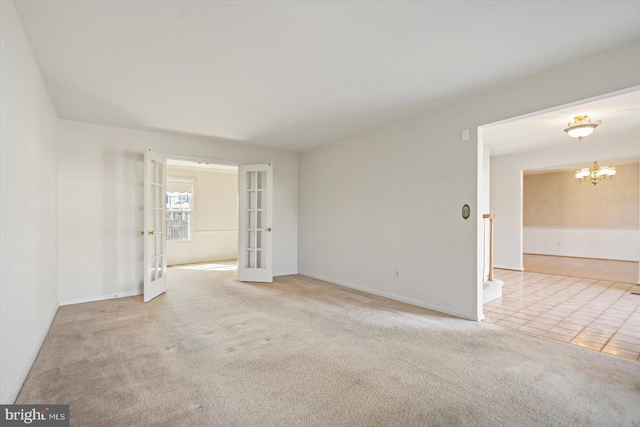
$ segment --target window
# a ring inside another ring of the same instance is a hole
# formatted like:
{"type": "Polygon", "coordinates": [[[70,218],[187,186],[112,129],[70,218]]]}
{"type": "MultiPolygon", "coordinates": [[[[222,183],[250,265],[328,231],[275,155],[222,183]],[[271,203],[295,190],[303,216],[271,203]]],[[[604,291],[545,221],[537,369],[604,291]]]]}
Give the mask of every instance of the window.
{"type": "Polygon", "coordinates": [[[192,228],[193,210],[194,194],[193,196],[194,181],[190,179],[167,178],[166,211],[167,209],[167,241],[190,241],[192,238],[192,228]]]}

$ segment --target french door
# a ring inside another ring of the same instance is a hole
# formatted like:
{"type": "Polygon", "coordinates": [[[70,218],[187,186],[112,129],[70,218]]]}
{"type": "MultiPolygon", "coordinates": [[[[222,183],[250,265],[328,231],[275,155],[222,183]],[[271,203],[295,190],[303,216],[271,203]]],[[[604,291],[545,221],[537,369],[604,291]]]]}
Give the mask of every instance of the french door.
{"type": "Polygon", "coordinates": [[[166,180],[166,157],[149,149],[145,153],[144,207],[144,229],[143,233],[145,241],[144,246],[144,302],[147,302],[166,291],[166,180]]]}
{"type": "Polygon", "coordinates": [[[273,282],[272,255],[272,215],[273,193],[273,177],[271,164],[261,164],[257,165],[239,165],[239,217],[238,272],[238,280],[253,282],[273,282]]]}

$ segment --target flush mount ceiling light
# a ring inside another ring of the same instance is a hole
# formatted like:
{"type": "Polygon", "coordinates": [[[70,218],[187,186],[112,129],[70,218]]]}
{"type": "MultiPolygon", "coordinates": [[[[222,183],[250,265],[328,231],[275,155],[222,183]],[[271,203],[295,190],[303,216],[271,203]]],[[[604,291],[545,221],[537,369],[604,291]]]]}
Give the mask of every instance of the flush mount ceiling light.
{"type": "Polygon", "coordinates": [[[597,185],[601,181],[608,177],[611,177],[616,174],[615,167],[610,167],[606,166],[600,167],[597,162],[594,161],[593,169],[584,168],[576,172],[575,178],[591,182],[593,185],[597,185]]]}
{"type": "Polygon", "coordinates": [[[570,136],[578,139],[581,143],[582,138],[587,136],[591,134],[595,129],[602,121],[598,119],[597,123],[593,123],[587,115],[573,117],[575,118],[573,123],[568,123],[568,128],[563,130],[570,136]]]}

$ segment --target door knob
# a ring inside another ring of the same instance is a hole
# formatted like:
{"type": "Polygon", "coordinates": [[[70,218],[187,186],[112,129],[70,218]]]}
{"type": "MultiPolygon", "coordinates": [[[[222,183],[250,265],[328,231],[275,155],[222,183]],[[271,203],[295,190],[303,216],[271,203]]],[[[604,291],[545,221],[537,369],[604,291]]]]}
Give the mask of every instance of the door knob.
{"type": "Polygon", "coordinates": [[[148,235],[154,235],[154,231],[148,231],[148,235]]]}
{"type": "Polygon", "coordinates": [[[271,228],[269,226],[266,230],[267,232],[271,232],[271,228]]]}
{"type": "Polygon", "coordinates": [[[144,235],[144,231],[142,231],[141,230],[140,235],[144,235]]]}

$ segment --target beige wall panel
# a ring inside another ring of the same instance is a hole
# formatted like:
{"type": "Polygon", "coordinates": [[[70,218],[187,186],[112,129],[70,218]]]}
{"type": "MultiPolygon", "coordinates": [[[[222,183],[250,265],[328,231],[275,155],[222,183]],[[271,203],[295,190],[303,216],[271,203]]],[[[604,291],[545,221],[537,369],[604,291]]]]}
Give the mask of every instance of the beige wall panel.
{"type": "Polygon", "coordinates": [[[524,226],[575,227],[593,227],[638,228],[639,214],[639,169],[637,164],[616,166],[617,173],[612,179],[608,178],[595,186],[588,182],[576,179],[574,170],[568,171],[528,175],[524,175],[524,205],[523,220],[524,226]]]}

